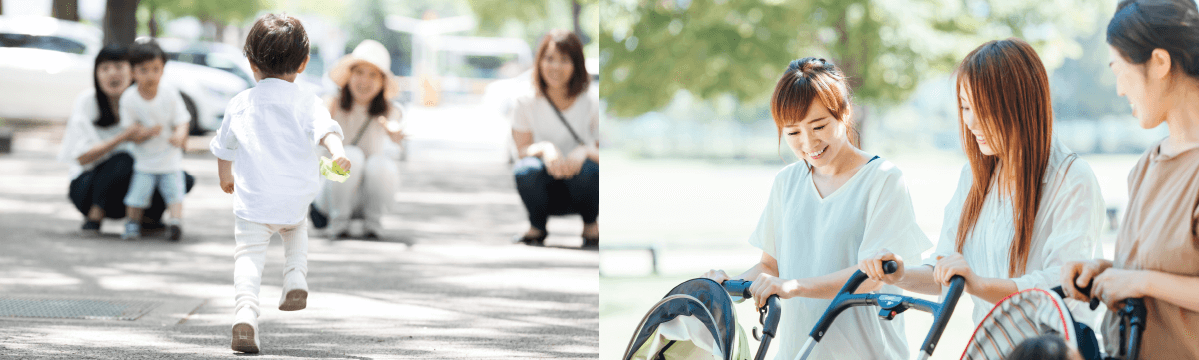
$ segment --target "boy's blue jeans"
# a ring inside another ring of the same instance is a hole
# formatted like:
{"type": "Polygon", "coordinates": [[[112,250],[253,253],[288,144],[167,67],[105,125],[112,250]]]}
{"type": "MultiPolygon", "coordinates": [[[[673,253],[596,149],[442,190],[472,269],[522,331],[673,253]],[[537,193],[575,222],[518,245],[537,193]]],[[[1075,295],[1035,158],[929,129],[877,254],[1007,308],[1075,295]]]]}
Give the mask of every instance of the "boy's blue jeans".
{"type": "Polygon", "coordinates": [[[577,213],[582,216],[584,223],[593,223],[597,221],[599,205],[599,175],[598,164],[589,160],[585,161],[579,173],[570,179],[558,180],[549,175],[542,160],[536,157],[525,157],[517,163],[514,171],[517,189],[528,212],[531,226],[544,232],[546,231],[546,224],[550,215],[563,215],[577,213]]]}
{"type": "Polygon", "coordinates": [[[140,172],[135,170],[131,179],[128,191],[124,200],[125,205],[134,208],[147,208],[150,204],[151,198],[156,188],[162,196],[167,206],[183,201],[184,187],[182,171],[163,174],[155,174],[140,172]]]}

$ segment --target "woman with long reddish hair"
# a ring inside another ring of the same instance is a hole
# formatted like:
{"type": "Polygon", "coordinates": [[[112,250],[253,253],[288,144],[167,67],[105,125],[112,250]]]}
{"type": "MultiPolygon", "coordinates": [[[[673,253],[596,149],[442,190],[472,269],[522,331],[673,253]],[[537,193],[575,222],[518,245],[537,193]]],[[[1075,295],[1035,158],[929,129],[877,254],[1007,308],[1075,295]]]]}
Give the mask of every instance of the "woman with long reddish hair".
{"type": "MultiPolygon", "coordinates": [[[[778,359],[793,359],[798,355],[805,335],[816,323],[835,295],[857,268],[858,262],[871,256],[879,248],[888,248],[905,256],[917,256],[932,245],[915,222],[915,215],[902,172],[892,163],[860,149],[854,126],[847,77],[831,62],[811,57],[793,61],[777,83],[771,103],[772,114],[780,137],[802,161],[786,166],[775,177],[767,204],[749,242],[762,250],[761,260],[733,279],[753,280],[751,291],[759,306],[771,295],[777,294],[782,299],[778,359]]],[[[907,359],[910,355],[904,333],[902,317],[889,321],[880,319],[876,310],[859,307],[845,310],[810,356],[820,359],[842,358],[857,359],[907,359]]],[[[859,286],[859,292],[878,291],[895,294],[902,293],[898,287],[868,281],[859,286]]],[[[711,270],[704,276],[719,283],[731,278],[723,270],[711,270]]]]}
{"type": "MultiPolygon", "coordinates": [[[[919,266],[903,267],[902,258],[885,249],[860,264],[860,268],[873,279],[923,294],[938,294],[954,275],[965,277],[965,291],[974,297],[973,319],[976,323],[985,317],[992,305],[1012,293],[1029,288],[1048,289],[1058,284],[1060,268],[1069,261],[1088,259],[1101,255],[1099,238],[1104,216],[1104,202],[1095,175],[1087,164],[1052,136],[1053,119],[1048,76],[1041,61],[1031,46],[1022,40],[1013,38],[987,42],[967,55],[957,69],[957,89],[963,146],[969,162],[962,170],[957,190],[945,209],[943,225],[937,250],[919,266]],[[883,260],[895,260],[901,262],[900,271],[886,276],[880,268],[883,260]]],[[[1094,313],[1072,300],[1069,304],[1077,319],[1094,326],[1094,313]]]]}

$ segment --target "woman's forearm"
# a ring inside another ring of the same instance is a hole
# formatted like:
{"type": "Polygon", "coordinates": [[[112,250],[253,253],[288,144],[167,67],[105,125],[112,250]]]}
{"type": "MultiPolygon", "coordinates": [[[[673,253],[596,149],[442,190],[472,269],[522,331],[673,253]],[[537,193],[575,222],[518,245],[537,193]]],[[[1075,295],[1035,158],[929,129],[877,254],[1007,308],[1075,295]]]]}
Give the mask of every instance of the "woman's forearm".
{"type": "Polygon", "coordinates": [[[1147,296],[1160,301],[1165,301],[1191,311],[1199,312],[1199,276],[1188,276],[1145,270],[1146,275],[1142,284],[1144,288],[1142,292],[1147,296]]]}
{"type": "Polygon", "coordinates": [[[91,149],[79,156],[77,160],[80,165],[86,165],[97,160],[114,149],[128,138],[130,131],[126,129],[126,131],[106,141],[95,146],[91,149]]]}
{"type": "MultiPolygon", "coordinates": [[[[841,289],[855,272],[858,271],[858,266],[856,265],[835,272],[821,276],[802,279],[798,279],[800,285],[798,288],[796,296],[811,298],[830,299],[834,298],[841,289]]],[[[866,293],[876,291],[880,289],[883,283],[867,279],[860,285],[854,293],[866,293]]]]}
{"type": "Polygon", "coordinates": [[[895,284],[905,290],[928,295],[938,295],[942,292],[942,287],[936,283],[933,277],[933,267],[928,265],[922,265],[913,267],[906,267],[904,271],[903,278],[895,284]]]}
{"type": "Polygon", "coordinates": [[[738,280],[749,280],[751,281],[757,278],[759,275],[764,273],[770,275],[774,276],[778,276],[777,270],[770,267],[766,264],[761,262],[742,273],[732,278],[738,280]]]}
{"type": "Polygon", "coordinates": [[[1019,291],[1015,282],[1009,279],[989,278],[979,277],[971,283],[967,283],[965,291],[986,301],[992,304],[997,303],[1011,294],[1019,291]]]}

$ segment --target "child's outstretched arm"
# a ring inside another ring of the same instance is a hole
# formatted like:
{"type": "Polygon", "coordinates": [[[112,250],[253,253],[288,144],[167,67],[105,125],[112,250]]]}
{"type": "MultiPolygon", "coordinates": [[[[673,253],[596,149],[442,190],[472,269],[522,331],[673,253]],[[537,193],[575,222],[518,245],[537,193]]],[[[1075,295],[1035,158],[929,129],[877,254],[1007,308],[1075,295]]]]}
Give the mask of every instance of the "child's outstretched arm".
{"type": "Polygon", "coordinates": [[[341,136],[338,134],[330,132],[323,137],[320,144],[326,147],[332,156],[333,161],[344,170],[350,171],[350,161],[346,158],[341,136]]]}
{"type": "Polygon", "coordinates": [[[218,159],[218,175],[221,189],[228,194],[232,194],[234,190],[234,177],[232,173],[232,161],[218,159]]]}

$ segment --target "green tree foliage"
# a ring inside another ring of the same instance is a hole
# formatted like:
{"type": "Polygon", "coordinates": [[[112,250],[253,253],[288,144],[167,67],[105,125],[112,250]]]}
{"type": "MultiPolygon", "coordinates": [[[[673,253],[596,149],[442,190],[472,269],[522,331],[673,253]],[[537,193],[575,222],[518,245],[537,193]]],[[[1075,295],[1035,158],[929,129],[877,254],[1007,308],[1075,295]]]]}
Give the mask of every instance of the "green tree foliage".
{"type": "MultiPolygon", "coordinates": [[[[352,8],[348,10],[350,32],[347,39],[345,53],[349,53],[363,40],[372,39],[380,42],[387,48],[391,56],[393,73],[403,76],[411,75],[411,62],[410,53],[412,48],[411,35],[390,30],[386,26],[386,16],[399,11],[388,8],[388,4],[381,0],[357,0],[352,8]]],[[[433,8],[423,9],[417,7],[408,9],[413,11],[438,10],[433,8]]]]}
{"type": "Polygon", "coordinates": [[[140,5],[156,11],[164,11],[176,17],[193,16],[204,22],[210,22],[222,25],[250,20],[261,10],[267,8],[265,0],[140,0],[140,5]]]}
{"type": "Polygon", "coordinates": [[[851,78],[851,85],[859,104],[885,105],[904,100],[922,79],[950,72],[964,55],[986,41],[1018,36],[1034,45],[1048,69],[1056,69],[1066,57],[1081,56],[1082,49],[1075,39],[1080,35],[1093,32],[1101,13],[1111,14],[1111,0],[825,0],[803,1],[761,0],[669,0],[663,1],[627,0],[601,3],[600,54],[602,79],[601,94],[609,103],[609,111],[618,116],[633,116],[666,106],[679,89],[706,100],[729,94],[741,102],[764,102],[790,59],[816,55],[836,62],[851,78]]]}
{"type": "Polygon", "coordinates": [[[541,36],[553,28],[571,29],[580,34],[586,44],[594,41],[598,34],[599,18],[596,8],[601,1],[593,0],[467,0],[479,23],[479,34],[485,36],[504,36],[504,30],[511,24],[519,24],[524,37],[534,46],[541,36]]]}

